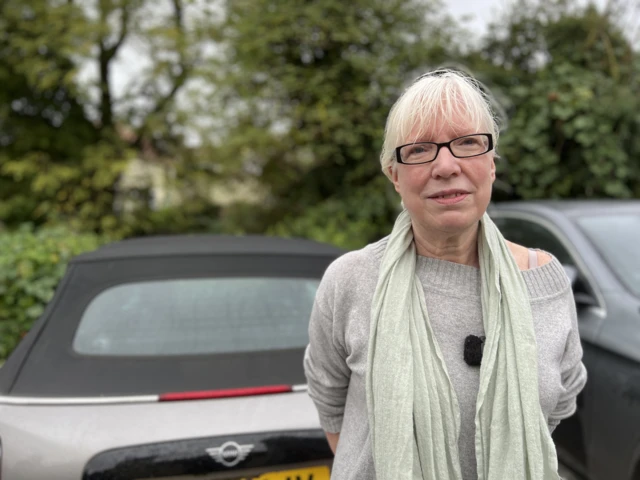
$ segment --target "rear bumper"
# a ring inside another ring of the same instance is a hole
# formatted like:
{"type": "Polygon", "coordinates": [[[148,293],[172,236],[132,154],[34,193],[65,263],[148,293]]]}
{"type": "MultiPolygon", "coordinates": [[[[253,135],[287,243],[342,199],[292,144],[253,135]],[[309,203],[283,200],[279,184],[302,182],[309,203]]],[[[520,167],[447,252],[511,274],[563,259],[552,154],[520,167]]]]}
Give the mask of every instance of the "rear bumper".
{"type": "Polygon", "coordinates": [[[231,478],[254,477],[266,472],[296,468],[302,466],[331,465],[333,456],[322,429],[312,430],[281,431],[239,435],[230,435],[166,442],[115,449],[101,453],[93,457],[86,466],[82,480],[137,480],[143,478],[161,478],[165,477],[200,478],[204,475],[214,475],[218,478],[231,478]]]}

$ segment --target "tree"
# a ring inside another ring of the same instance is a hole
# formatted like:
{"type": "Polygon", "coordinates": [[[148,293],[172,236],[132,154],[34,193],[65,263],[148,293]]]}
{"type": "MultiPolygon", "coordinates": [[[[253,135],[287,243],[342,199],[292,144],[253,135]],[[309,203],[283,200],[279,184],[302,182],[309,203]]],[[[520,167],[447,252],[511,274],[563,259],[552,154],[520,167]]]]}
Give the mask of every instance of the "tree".
{"type": "Polygon", "coordinates": [[[140,0],[95,0],[91,2],[46,0],[2,0],[0,4],[0,77],[3,81],[0,116],[0,187],[0,220],[11,227],[26,221],[34,223],[71,222],[75,228],[131,234],[149,209],[144,206],[131,216],[113,210],[122,171],[133,156],[142,156],[147,161],[175,161],[184,145],[185,116],[176,105],[177,96],[189,87],[188,82],[201,74],[200,65],[205,54],[205,36],[214,22],[208,8],[193,0],[173,0],[163,3],[140,0]],[[130,83],[125,92],[114,92],[113,79],[119,56],[133,42],[147,52],[146,66],[130,83]],[[82,84],[78,78],[78,68],[92,64],[96,66],[96,80],[82,84]]]}
{"type": "Polygon", "coordinates": [[[399,201],[389,182],[381,173],[378,160],[386,117],[391,106],[409,80],[446,58],[452,26],[446,18],[436,13],[441,11],[440,3],[408,0],[370,0],[310,2],[287,0],[281,2],[236,0],[228,3],[227,18],[222,30],[227,43],[227,63],[233,66],[220,80],[228,121],[223,140],[213,151],[221,160],[221,179],[252,178],[266,192],[260,205],[234,205],[223,212],[227,228],[245,231],[307,236],[351,247],[360,245],[387,232],[396,213],[399,201]]]}
{"type": "Polygon", "coordinates": [[[0,180],[1,186],[0,219],[10,225],[39,217],[45,195],[37,195],[46,191],[54,202],[59,180],[70,174],[63,161],[55,165],[50,162],[52,158],[62,160],[81,151],[98,140],[95,130],[86,118],[77,98],[77,91],[69,80],[74,70],[73,62],[64,54],[66,45],[74,42],[75,33],[68,28],[69,22],[63,21],[73,17],[73,9],[66,5],[53,9],[45,9],[42,4],[34,4],[33,8],[16,2],[5,1],[0,4],[0,76],[3,86],[0,92],[0,104],[4,105],[0,113],[0,180]]]}
{"type": "Polygon", "coordinates": [[[637,159],[640,154],[640,119],[636,114],[640,107],[639,58],[630,41],[622,32],[613,10],[598,11],[594,6],[577,7],[567,2],[529,2],[526,8],[521,4],[511,10],[506,18],[496,24],[480,54],[475,56],[476,67],[487,73],[494,88],[509,97],[509,120],[498,150],[507,161],[500,163],[502,176],[512,187],[512,196],[516,198],[568,198],[640,196],[636,179],[640,171],[637,159]]]}

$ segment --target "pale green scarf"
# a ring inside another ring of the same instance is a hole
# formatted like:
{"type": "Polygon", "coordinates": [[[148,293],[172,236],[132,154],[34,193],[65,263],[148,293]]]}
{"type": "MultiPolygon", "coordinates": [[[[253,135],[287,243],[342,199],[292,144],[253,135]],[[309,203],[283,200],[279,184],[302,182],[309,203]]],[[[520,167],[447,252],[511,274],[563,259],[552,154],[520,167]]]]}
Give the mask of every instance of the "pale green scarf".
{"type": "MultiPolygon", "coordinates": [[[[366,390],[375,470],[377,480],[461,480],[458,447],[460,417],[457,399],[428,318],[423,288],[415,273],[416,254],[409,214],[405,209],[399,216],[387,244],[373,301],[366,384],[366,390]]],[[[554,445],[539,403],[536,341],[527,290],[522,275],[497,227],[485,213],[479,228],[478,251],[482,284],[481,299],[486,342],[484,347],[476,409],[476,454],[479,480],[558,480],[557,459],[554,445]]]]}

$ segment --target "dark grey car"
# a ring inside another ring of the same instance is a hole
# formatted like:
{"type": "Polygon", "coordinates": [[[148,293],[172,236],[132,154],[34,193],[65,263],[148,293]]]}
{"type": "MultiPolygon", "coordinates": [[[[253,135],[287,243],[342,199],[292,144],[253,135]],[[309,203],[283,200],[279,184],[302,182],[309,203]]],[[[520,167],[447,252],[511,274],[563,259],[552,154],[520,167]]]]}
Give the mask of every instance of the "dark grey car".
{"type": "Polygon", "coordinates": [[[554,433],[560,459],[580,477],[592,480],[640,480],[640,201],[542,201],[493,204],[490,215],[508,240],[530,247],[537,247],[551,252],[563,263],[574,280],[574,292],[578,310],[579,326],[589,378],[586,388],[579,397],[577,414],[561,423],[554,433]]]}
{"type": "Polygon", "coordinates": [[[317,286],[325,269],[342,252],[334,247],[309,241],[261,237],[181,236],[127,240],[74,258],[47,309],[0,370],[0,477],[4,480],[92,480],[193,479],[328,480],[332,456],[313,405],[306,392],[302,360],[308,337],[308,322],[317,286]]]}

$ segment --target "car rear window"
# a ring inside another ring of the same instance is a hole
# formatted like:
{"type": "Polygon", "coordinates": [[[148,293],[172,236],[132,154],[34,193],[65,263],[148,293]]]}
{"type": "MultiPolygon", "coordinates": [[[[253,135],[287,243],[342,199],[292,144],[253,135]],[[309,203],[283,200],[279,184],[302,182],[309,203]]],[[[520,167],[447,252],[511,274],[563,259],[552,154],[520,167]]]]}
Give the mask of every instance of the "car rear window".
{"type": "Polygon", "coordinates": [[[73,342],[73,351],[85,355],[112,356],[159,356],[226,353],[286,349],[304,347],[308,342],[308,322],[319,280],[299,278],[235,277],[231,278],[196,278],[138,282],[119,285],[103,291],[90,302],[79,323],[73,342]]]}

